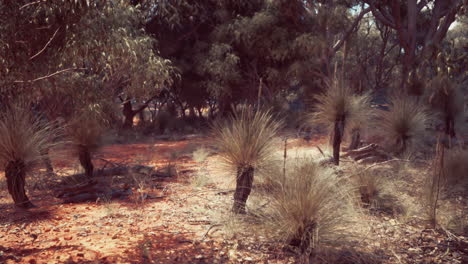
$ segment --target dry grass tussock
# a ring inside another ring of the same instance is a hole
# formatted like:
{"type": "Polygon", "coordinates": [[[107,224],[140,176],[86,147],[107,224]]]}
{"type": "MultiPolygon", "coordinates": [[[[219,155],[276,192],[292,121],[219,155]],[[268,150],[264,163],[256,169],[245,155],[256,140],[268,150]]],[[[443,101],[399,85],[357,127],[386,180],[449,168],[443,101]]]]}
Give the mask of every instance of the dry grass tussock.
{"type": "Polygon", "coordinates": [[[4,165],[9,162],[18,161],[22,161],[26,168],[30,168],[42,160],[48,154],[48,150],[61,145],[63,142],[59,140],[63,134],[62,129],[56,124],[46,122],[35,116],[26,105],[20,104],[8,106],[5,111],[0,114],[0,164],[4,165]]]}
{"type": "Polygon", "coordinates": [[[330,132],[332,131],[334,123],[342,117],[346,120],[345,131],[358,128],[362,128],[363,126],[369,119],[372,113],[370,106],[370,102],[371,98],[370,94],[356,95],[350,87],[335,80],[327,86],[327,89],[322,93],[315,96],[314,98],[316,102],[313,113],[309,117],[309,121],[313,124],[321,124],[326,126],[330,132]]]}
{"type": "Polygon", "coordinates": [[[270,110],[262,111],[256,111],[248,107],[242,109],[224,121],[218,121],[213,124],[213,138],[215,147],[218,148],[221,159],[228,165],[237,168],[256,167],[269,160],[274,152],[274,140],[282,126],[282,122],[275,119],[270,110]]]}
{"type": "Polygon", "coordinates": [[[293,249],[302,254],[309,255],[320,251],[321,247],[351,237],[346,230],[357,214],[354,206],[355,202],[354,192],[352,186],[345,177],[339,178],[328,169],[321,167],[309,159],[298,161],[284,176],[282,170],[270,176],[273,190],[265,194],[265,198],[271,200],[264,209],[258,212],[260,219],[260,229],[263,235],[275,241],[281,242],[285,246],[293,249]]]}
{"type": "Polygon", "coordinates": [[[417,146],[425,132],[429,119],[429,117],[424,107],[409,97],[392,97],[389,111],[385,111],[383,110],[379,112],[379,120],[382,133],[391,145],[395,147],[395,151],[399,154],[402,154],[409,150],[417,146]]]}

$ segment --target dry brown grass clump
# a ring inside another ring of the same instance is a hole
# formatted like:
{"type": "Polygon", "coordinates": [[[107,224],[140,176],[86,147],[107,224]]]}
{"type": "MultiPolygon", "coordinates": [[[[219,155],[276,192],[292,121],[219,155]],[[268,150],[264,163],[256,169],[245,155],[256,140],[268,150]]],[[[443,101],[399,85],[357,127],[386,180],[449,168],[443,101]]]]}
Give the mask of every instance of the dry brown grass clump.
{"type": "Polygon", "coordinates": [[[54,125],[43,121],[33,115],[29,108],[23,104],[16,104],[8,107],[0,116],[0,163],[4,168],[9,192],[12,196],[17,206],[27,208],[33,207],[24,190],[26,173],[39,161],[43,160],[49,149],[55,147],[62,143],[57,140],[61,133],[61,129],[54,125]]]}
{"type": "Polygon", "coordinates": [[[419,103],[408,97],[395,97],[392,98],[389,111],[380,110],[379,117],[379,122],[381,122],[381,130],[387,141],[393,145],[397,154],[401,154],[413,147],[415,147],[424,134],[429,120],[429,117],[424,107],[419,103]]]}
{"type": "Polygon", "coordinates": [[[213,126],[213,137],[215,145],[219,150],[220,156],[225,163],[237,170],[236,181],[236,191],[234,197],[234,201],[233,211],[237,213],[244,213],[246,201],[251,191],[255,169],[262,165],[271,158],[274,152],[274,139],[282,126],[282,122],[275,119],[270,111],[256,111],[248,107],[242,109],[223,122],[215,122],[213,126]]]}
{"type": "Polygon", "coordinates": [[[332,135],[333,153],[334,160],[336,164],[339,164],[339,154],[341,142],[344,135],[348,131],[356,131],[360,130],[369,118],[371,113],[370,102],[371,98],[369,94],[359,95],[355,94],[349,86],[345,85],[341,82],[335,80],[329,84],[324,92],[314,97],[316,101],[314,111],[310,116],[311,123],[318,123],[326,126],[332,135]]]}
{"type": "Polygon", "coordinates": [[[338,241],[347,235],[345,231],[355,213],[353,205],[353,189],[346,178],[338,178],[334,173],[307,159],[298,162],[285,176],[281,171],[273,175],[270,181],[275,183],[275,189],[269,194],[271,202],[261,215],[261,225],[265,235],[273,240],[282,242],[286,246],[294,248],[301,254],[309,255],[320,250],[321,246],[338,241]]]}

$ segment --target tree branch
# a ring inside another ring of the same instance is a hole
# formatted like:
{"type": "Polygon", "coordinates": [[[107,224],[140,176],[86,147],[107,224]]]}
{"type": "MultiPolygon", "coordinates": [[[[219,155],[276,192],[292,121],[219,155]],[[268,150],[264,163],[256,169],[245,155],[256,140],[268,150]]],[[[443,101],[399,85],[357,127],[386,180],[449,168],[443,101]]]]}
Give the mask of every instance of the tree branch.
{"type": "Polygon", "coordinates": [[[49,40],[41,50],[34,55],[29,58],[29,60],[31,60],[40,55],[50,44],[55,37],[60,28],[59,26],[57,29],[49,40]]]}
{"type": "Polygon", "coordinates": [[[69,68],[61,70],[35,79],[29,80],[23,81],[25,80],[17,80],[12,83],[31,83],[42,80],[52,77],[59,74],[71,71],[78,70],[84,70],[87,68],[69,68]]]}
{"type": "Polygon", "coordinates": [[[369,7],[365,9],[361,11],[361,12],[356,18],[351,26],[348,30],[338,42],[334,45],[333,49],[333,53],[335,53],[342,47],[344,43],[350,36],[355,30],[360,22],[364,15],[371,11],[371,8],[369,7]]]}

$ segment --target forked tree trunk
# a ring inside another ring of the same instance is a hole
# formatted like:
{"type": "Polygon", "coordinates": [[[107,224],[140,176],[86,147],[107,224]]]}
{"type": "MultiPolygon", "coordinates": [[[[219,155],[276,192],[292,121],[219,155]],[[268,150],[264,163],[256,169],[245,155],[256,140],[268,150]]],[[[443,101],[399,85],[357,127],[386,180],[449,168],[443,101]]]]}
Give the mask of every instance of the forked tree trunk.
{"type": "Polygon", "coordinates": [[[85,170],[85,174],[88,178],[92,178],[93,176],[93,171],[94,167],[92,163],[91,156],[91,154],[88,148],[84,146],[78,146],[78,152],[79,160],[81,165],[84,169],[85,170]]]}
{"type": "Polygon", "coordinates": [[[8,190],[13,199],[16,206],[18,207],[27,209],[35,207],[30,201],[26,194],[25,189],[25,184],[26,170],[24,162],[21,160],[14,161],[9,161],[5,169],[5,175],[7,179],[7,184],[8,190]]]}
{"type": "Polygon", "coordinates": [[[236,180],[236,188],[234,196],[234,204],[231,212],[238,214],[244,214],[245,210],[246,202],[251,192],[252,186],[253,184],[254,168],[250,166],[246,168],[238,168],[236,180]]]}
{"type": "Polygon", "coordinates": [[[344,117],[339,117],[335,122],[334,126],[333,141],[333,160],[335,164],[335,165],[339,165],[340,152],[340,148],[342,140],[344,128],[344,121],[345,123],[344,117]]]}

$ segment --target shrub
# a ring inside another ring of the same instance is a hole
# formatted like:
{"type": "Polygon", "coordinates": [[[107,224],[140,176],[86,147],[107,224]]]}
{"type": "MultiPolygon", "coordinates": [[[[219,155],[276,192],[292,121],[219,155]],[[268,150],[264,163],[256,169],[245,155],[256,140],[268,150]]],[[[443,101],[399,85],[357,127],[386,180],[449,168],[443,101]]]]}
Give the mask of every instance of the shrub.
{"type": "Polygon", "coordinates": [[[282,122],[275,120],[270,111],[255,111],[251,108],[247,107],[242,109],[230,117],[224,122],[218,121],[213,124],[213,137],[215,142],[215,146],[219,149],[221,157],[225,163],[237,169],[236,182],[236,190],[234,196],[233,212],[238,213],[245,213],[245,204],[251,191],[255,169],[263,164],[270,158],[274,152],[273,146],[274,140],[282,126],[282,122]]]}
{"type": "Polygon", "coordinates": [[[270,182],[276,182],[274,191],[270,192],[272,202],[263,214],[262,225],[266,235],[289,246],[296,248],[302,253],[311,253],[318,250],[322,244],[327,244],[337,240],[344,235],[343,231],[352,218],[353,208],[352,195],[353,191],[346,178],[339,178],[329,170],[308,159],[297,163],[285,176],[282,172],[274,173],[270,182]]]}
{"type": "Polygon", "coordinates": [[[38,161],[42,161],[50,148],[60,145],[60,141],[56,140],[61,135],[61,130],[56,126],[46,122],[34,116],[26,105],[20,104],[8,106],[0,116],[0,163],[4,167],[8,190],[12,197],[16,206],[24,208],[30,208],[35,206],[30,201],[25,192],[25,188],[26,174],[38,161]]]}
{"type": "Polygon", "coordinates": [[[324,92],[314,97],[316,101],[314,111],[311,115],[310,122],[325,125],[331,133],[332,137],[333,151],[333,157],[335,164],[339,165],[339,155],[341,143],[344,135],[348,130],[359,130],[369,117],[371,113],[370,104],[370,96],[367,94],[361,95],[357,95],[353,93],[350,87],[345,85],[341,82],[334,80],[327,88],[324,92]]]}
{"type": "Polygon", "coordinates": [[[396,153],[401,154],[410,149],[410,145],[414,147],[425,131],[429,118],[423,106],[409,97],[393,97],[388,111],[381,110],[379,114],[379,119],[381,122],[381,130],[383,134],[391,144],[394,144],[396,153]]]}

